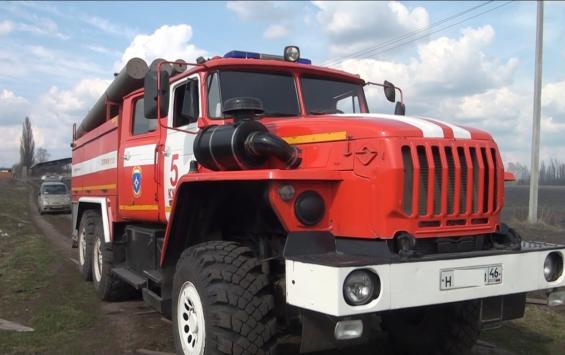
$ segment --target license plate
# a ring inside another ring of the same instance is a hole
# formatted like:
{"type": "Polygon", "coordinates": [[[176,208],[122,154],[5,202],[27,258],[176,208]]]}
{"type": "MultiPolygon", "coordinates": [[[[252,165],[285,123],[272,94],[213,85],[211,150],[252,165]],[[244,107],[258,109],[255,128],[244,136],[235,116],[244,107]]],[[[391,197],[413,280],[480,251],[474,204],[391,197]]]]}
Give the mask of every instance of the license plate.
{"type": "Polygon", "coordinates": [[[440,271],[440,290],[446,290],[493,285],[502,283],[502,279],[503,271],[502,264],[498,264],[494,265],[489,265],[463,268],[445,269],[440,271]]]}

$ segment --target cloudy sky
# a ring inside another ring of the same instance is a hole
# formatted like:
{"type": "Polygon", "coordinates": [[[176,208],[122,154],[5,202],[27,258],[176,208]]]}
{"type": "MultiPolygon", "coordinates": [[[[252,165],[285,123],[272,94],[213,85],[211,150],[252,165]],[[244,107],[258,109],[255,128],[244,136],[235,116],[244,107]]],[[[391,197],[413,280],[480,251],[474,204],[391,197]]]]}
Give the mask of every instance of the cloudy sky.
{"type": "MultiPolygon", "coordinates": [[[[268,2],[138,3],[52,2],[46,3],[0,2],[0,166],[10,166],[19,160],[18,149],[23,117],[31,116],[37,146],[46,148],[54,159],[70,156],[69,146],[73,122],[79,122],[109,83],[114,73],[131,57],[138,56],[150,61],[157,57],[193,61],[198,56],[221,55],[233,49],[279,54],[286,44],[300,45],[302,54],[317,64],[339,67],[373,81],[390,80],[404,89],[408,113],[429,116],[488,130],[495,136],[506,162],[519,161],[529,164],[533,91],[536,7],[533,2],[313,2],[268,2]]],[[[565,59],[565,4],[546,2],[545,9],[542,115],[542,158],[562,158],[565,153],[565,72],[562,64],[565,59]]],[[[383,103],[380,93],[369,92],[373,111],[390,113],[392,107],[383,103]]]]}

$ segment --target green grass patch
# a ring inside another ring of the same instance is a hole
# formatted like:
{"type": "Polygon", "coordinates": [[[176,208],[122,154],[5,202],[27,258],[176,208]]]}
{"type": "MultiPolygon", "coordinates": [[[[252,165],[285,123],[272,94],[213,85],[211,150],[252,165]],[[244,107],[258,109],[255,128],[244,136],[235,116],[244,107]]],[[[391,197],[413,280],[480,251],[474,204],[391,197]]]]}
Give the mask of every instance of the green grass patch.
{"type": "MultiPolygon", "coordinates": [[[[0,318],[19,323],[34,328],[33,332],[22,333],[10,331],[0,331],[0,354],[23,353],[95,353],[97,348],[85,349],[86,344],[90,343],[92,329],[100,322],[99,305],[90,283],[82,282],[74,264],[70,263],[65,256],[59,254],[45,238],[36,232],[32,224],[28,222],[27,211],[28,192],[24,185],[15,183],[7,184],[3,182],[0,187],[0,231],[9,235],[0,238],[0,318]]],[[[109,334],[101,334],[102,338],[109,334]]]]}
{"type": "Polygon", "coordinates": [[[506,350],[519,354],[546,354],[550,355],[557,354],[562,354],[565,348],[565,312],[558,312],[551,308],[543,306],[527,305],[526,312],[524,318],[505,323],[498,329],[483,332],[481,339],[494,344],[506,350]]]}

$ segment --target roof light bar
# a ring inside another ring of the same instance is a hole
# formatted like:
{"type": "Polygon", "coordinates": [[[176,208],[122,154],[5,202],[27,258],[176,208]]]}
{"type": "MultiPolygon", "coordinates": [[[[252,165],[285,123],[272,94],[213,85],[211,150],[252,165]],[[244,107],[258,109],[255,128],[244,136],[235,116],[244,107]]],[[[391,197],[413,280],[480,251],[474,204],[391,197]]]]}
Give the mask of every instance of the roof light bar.
{"type": "MultiPolygon", "coordinates": [[[[279,55],[266,54],[253,52],[242,51],[236,50],[232,50],[224,55],[224,58],[231,58],[252,59],[275,60],[285,61],[284,57],[279,55]]],[[[295,62],[302,64],[308,64],[306,65],[312,64],[311,60],[304,58],[300,58],[295,62]]]]}

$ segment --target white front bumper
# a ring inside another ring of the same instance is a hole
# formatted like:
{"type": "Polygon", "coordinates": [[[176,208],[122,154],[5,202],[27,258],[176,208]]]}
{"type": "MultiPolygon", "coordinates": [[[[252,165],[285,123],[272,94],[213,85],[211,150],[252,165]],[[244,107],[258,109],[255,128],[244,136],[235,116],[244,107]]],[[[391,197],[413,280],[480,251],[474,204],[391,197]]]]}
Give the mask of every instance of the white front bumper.
{"type": "Polygon", "coordinates": [[[563,275],[554,282],[547,282],[544,277],[543,267],[546,256],[554,250],[565,256],[565,248],[560,247],[554,249],[475,257],[414,262],[406,262],[355,267],[337,267],[307,263],[298,261],[286,260],[286,303],[302,308],[334,316],[343,316],[397,309],[483,298],[565,286],[565,279],[563,275]],[[343,294],[343,284],[349,273],[357,269],[370,269],[379,276],[381,283],[381,292],[378,298],[363,306],[352,306],[346,303],[343,294]],[[456,275],[466,287],[446,290],[440,290],[440,278],[441,270],[466,269],[501,264],[503,272],[501,284],[485,285],[476,281],[476,275],[469,275],[472,279],[464,280],[465,272],[456,275]]]}

